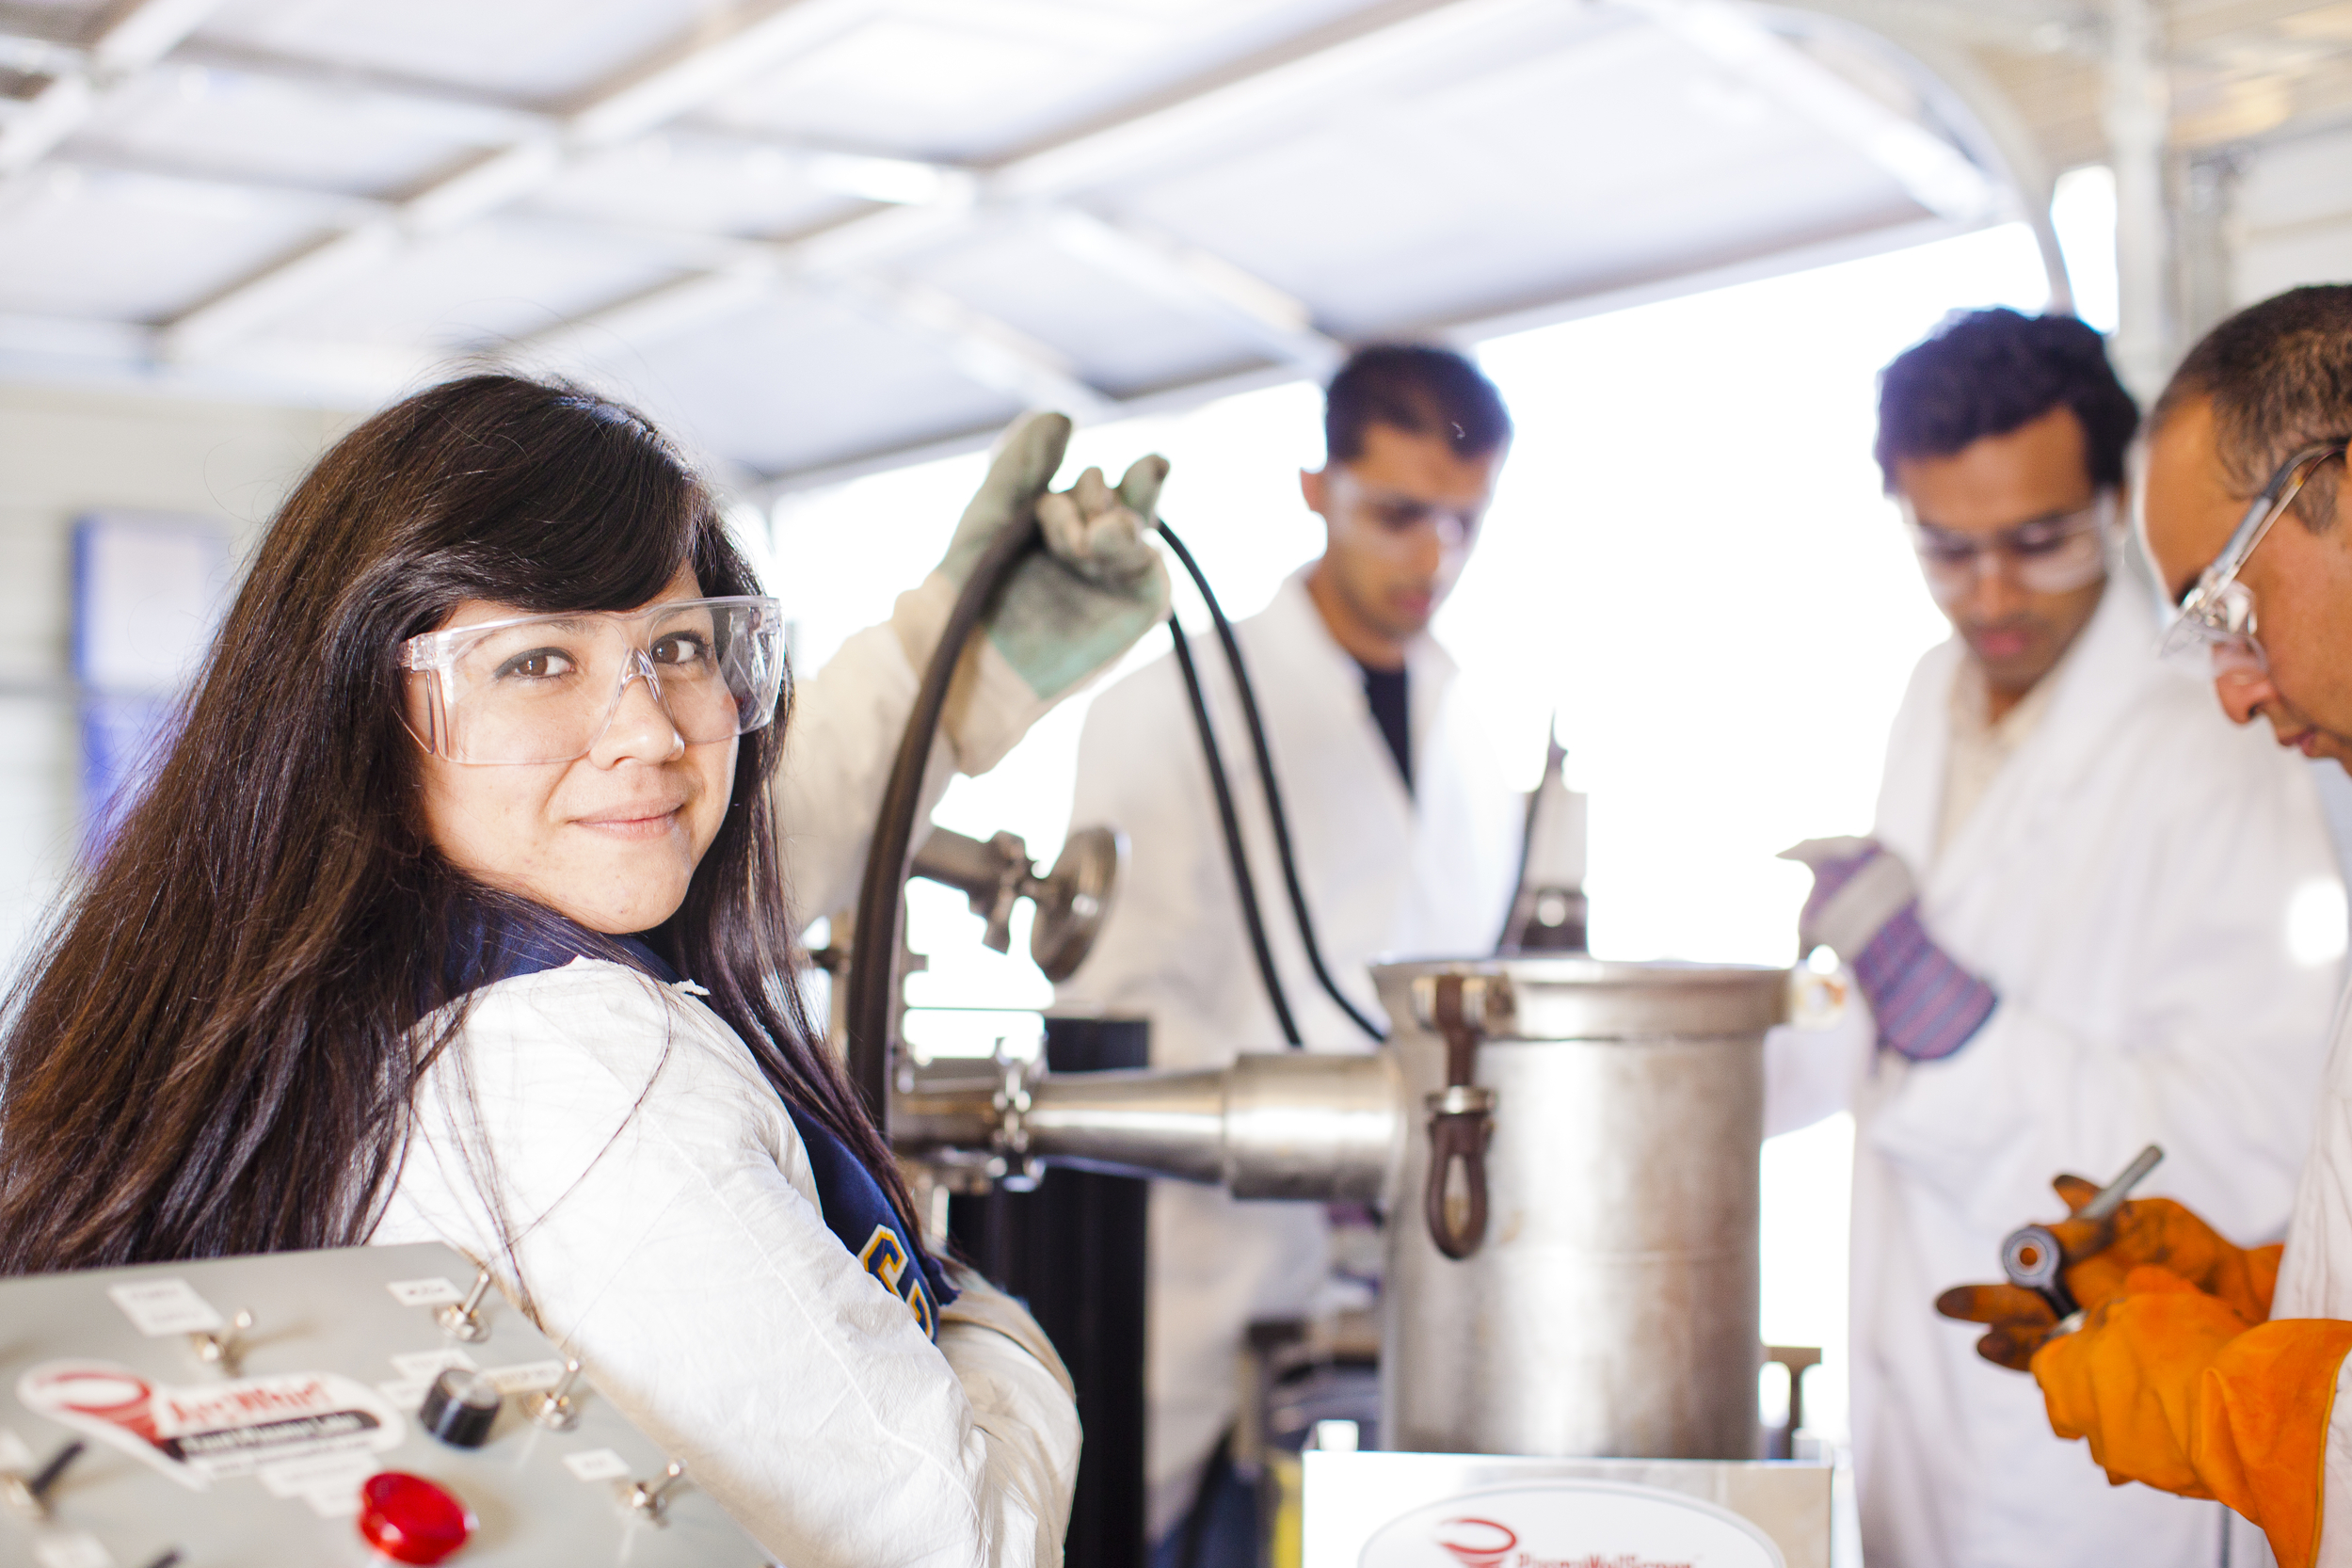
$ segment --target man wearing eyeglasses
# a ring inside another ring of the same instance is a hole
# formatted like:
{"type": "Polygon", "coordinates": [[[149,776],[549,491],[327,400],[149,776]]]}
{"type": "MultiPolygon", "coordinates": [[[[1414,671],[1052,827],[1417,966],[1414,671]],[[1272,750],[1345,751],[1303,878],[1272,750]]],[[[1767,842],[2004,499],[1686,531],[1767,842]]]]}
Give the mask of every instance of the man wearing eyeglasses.
{"type": "MultiPolygon", "coordinates": [[[[2318,1110],[2311,1162],[2303,1173],[2284,1246],[2241,1247],[2276,1232],[2160,1200],[2126,1203],[2111,1227],[2059,1226],[2069,1263],[2064,1279],[2083,1313],[2064,1321],[2031,1294],[1994,1285],[1957,1292],[1945,1308],[1991,1325],[1983,1353],[2034,1374],[2059,1436],[2088,1439],[2090,1457],[2115,1480],[2221,1501],[2259,1527],[2285,1568],[2352,1564],[2352,1014],[2340,1014],[2325,1084],[2287,1104],[2300,1124],[2318,1110]]],[[[2153,412],[2142,480],[2144,542],[2177,612],[2162,641],[2168,656],[2190,655],[2207,671],[2229,716],[2243,726],[2266,717],[2278,745],[2352,766],[2352,493],[2344,477],[2352,424],[2352,286],[2299,288],[2243,311],[2216,328],[2185,358],[2153,412]]],[[[2241,822],[2264,808],[2248,800],[2232,813],[2241,822]]]]}
{"type": "Polygon", "coordinates": [[[2215,1562],[2224,1523],[2220,1509],[2141,1490],[2113,1491],[2094,1470],[2061,1462],[2033,1387],[1973,1353],[1968,1334],[1926,1310],[1941,1290],[1996,1266],[2004,1235],[2056,1209],[2047,1184],[2058,1171],[2115,1171],[2150,1142],[2168,1150],[2157,1181],[2252,1235],[2283,1225],[2304,1142],[2298,1107],[2318,1079],[2336,955],[2291,952],[2290,911],[2334,886],[2334,859],[2313,785],[2303,766],[2232,729],[2199,688],[2156,665],[2150,596],[2119,568],[2125,453],[2137,419],[2095,332],[2076,320],[1986,310],[1953,319],[1883,373],[1878,456],[1931,594],[1956,635],[1922,659],[1892,733],[1874,837],[1799,846],[1816,876],[1800,938],[1843,958],[1864,1002],[1829,1034],[1777,1031],[1769,1046],[1772,1131],[1844,1107],[1856,1115],[1852,1235],[1853,1432],[1865,1558],[1877,1568],[2189,1568],[2215,1562]]]}
{"type": "MultiPolygon", "coordinates": [[[[1426,345],[1381,344],[1358,350],[1334,376],[1325,398],[1326,463],[1301,475],[1302,500],[1324,523],[1323,552],[1284,583],[1267,608],[1236,626],[1264,719],[1305,896],[1330,974],[1357,1013],[1381,1017],[1368,966],[1379,954],[1493,952],[1511,903],[1525,800],[1500,783],[1448,657],[1428,628],[1469,560],[1508,449],[1512,424],[1497,392],[1464,356],[1426,345]]],[[[1240,1050],[1280,1048],[1285,1033],[1258,974],[1180,671],[1165,658],[1112,687],[1090,709],[1080,743],[1073,820],[1116,823],[1131,836],[1130,867],[1094,949],[1059,1000],[1151,1018],[1155,1065],[1222,1067],[1240,1050]]],[[[1254,1504],[1219,1442],[1237,1416],[1238,1359],[1251,1320],[1307,1316],[1331,1272],[1333,1248],[1320,1205],[1237,1202],[1217,1190],[1159,1182],[1150,1195],[1147,1353],[1147,1516],[1156,1564],[1201,1568],[1257,1562],[1254,1504]]],[[[1237,694],[1212,638],[1192,640],[1204,696],[1228,769],[1272,960],[1300,1042],[1312,1050],[1366,1050],[1372,1043],[1317,984],[1290,920],[1237,694]]]]}

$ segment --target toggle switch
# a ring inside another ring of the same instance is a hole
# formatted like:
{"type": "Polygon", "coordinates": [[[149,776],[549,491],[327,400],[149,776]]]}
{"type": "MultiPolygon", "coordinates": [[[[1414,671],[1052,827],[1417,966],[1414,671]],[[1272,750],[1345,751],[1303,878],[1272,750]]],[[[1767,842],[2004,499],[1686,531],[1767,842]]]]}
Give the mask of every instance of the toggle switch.
{"type": "Polygon", "coordinates": [[[86,1449],[87,1444],[74,1439],[58,1450],[40,1470],[29,1477],[10,1476],[0,1477],[0,1493],[14,1509],[38,1520],[50,1517],[47,1496],[66,1471],[86,1449]]]}
{"type": "Polygon", "coordinates": [[[457,1496],[429,1480],[403,1472],[383,1472],[370,1478],[360,1488],[361,1504],[357,1522],[360,1534],[378,1552],[401,1563],[437,1564],[463,1546],[476,1527],[475,1518],[457,1496]]]}
{"type": "Polygon", "coordinates": [[[541,1395],[532,1409],[532,1420],[542,1428],[558,1431],[569,1430],[578,1419],[577,1404],[571,1394],[582,1369],[582,1364],[577,1357],[567,1358],[564,1374],[558,1384],[541,1395]]]}
{"type": "Polygon", "coordinates": [[[627,1494],[628,1506],[633,1515],[658,1522],[663,1518],[669,1495],[684,1475],[682,1461],[671,1460],[661,1477],[651,1481],[637,1480],[632,1483],[627,1494]]]}
{"type": "Polygon", "coordinates": [[[462,1302],[442,1306],[436,1315],[436,1319],[446,1337],[469,1343],[482,1342],[489,1336],[488,1325],[479,1310],[493,1282],[489,1269],[482,1268],[473,1285],[462,1302]]]}
{"type": "Polygon", "coordinates": [[[246,1348],[245,1337],[255,1320],[250,1310],[239,1310],[225,1332],[195,1332],[187,1336],[190,1347],[200,1362],[231,1377],[237,1376],[246,1348]]]}

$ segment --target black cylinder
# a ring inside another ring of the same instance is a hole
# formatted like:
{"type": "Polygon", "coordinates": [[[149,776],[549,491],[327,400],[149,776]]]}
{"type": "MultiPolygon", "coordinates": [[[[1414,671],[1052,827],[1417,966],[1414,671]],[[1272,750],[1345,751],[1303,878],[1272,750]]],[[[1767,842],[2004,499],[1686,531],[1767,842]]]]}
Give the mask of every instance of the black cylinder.
{"type": "Polygon", "coordinates": [[[498,1387],[486,1376],[472,1369],[451,1367],[443,1369],[429,1387],[417,1414],[421,1425],[435,1437],[455,1447],[470,1448],[481,1447],[488,1438],[504,1400],[498,1387]]]}

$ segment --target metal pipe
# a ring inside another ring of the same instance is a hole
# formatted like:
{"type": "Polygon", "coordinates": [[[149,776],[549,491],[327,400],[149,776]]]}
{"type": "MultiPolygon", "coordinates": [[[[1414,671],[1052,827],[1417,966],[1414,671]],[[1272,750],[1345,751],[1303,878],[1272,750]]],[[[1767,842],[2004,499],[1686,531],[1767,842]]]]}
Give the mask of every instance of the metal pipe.
{"type": "Polygon", "coordinates": [[[1048,1161],[1116,1174],[1168,1176],[1203,1183],[1217,1183],[1224,1176],[1225,1072],[1214,1070],[1168,1073],[1135,1069],[1043,1077],[1032,1086],[1028,1122],[1028,1152],[1048,1161]]]}
{"type": "Polygon", "coordinates": [[[917,1157],[944,1150],[985,1151],[1096,1171],[1224,1185],[1238,1197],[1380,1203],[1390,1195],[1401,1160],[1401,1077],[1390,1056],[1287,1053],[1243,1056],[1228,1068],[1176,1072],[1149,1070],[1037,1075],[993,1062],[936,1062],[910,1075],[894,1097],[891,1127],[896,1148],[917,1157]]]}
{"type": "Polygon", "coordinates": [[[1043,1078],[1032,1088],[1027,1120],[1027,1151],[1036,1159],[1123,1174],[1161,1176],[1224,1186],[1237,1197],[1377,1202],[1388,1197],[1400,1160],[1400,1077],[1388,1055],[1294,1054],[1244,1056],[1224,1071],[1099,1073],[1043,1078]]]}

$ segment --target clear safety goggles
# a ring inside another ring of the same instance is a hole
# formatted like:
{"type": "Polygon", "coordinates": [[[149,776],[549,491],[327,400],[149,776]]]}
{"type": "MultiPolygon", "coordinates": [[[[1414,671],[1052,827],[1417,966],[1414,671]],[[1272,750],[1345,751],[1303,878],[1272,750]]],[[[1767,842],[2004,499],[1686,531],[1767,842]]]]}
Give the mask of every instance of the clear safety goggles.
{"type": "Polygon", "coordinates": [[[1372,525],[1369,537],[1384,547],[1407,548],[1424,530],[1433,535],[1442,550],[1451,552],[1463,549],[1475,537],[1485,512],[1485,502],[1469,506],[1447,506],[1404,493],[1365,484],[1345,468],[1336,464],[1334,478],[1342,504],[1355,509],[1372,525]]]}
{"type": "Polygon", "coordinates": [[[592,612],[519,616],[425,633],[403,643],[400,665],[426,686],[420,742],[434,754],[463,764],[565,763],[588,754],[611,726],[632,681],[640,680],[686,745],[723,742],[764,727],[774,715],[785,671],[782,606],[772,597],[739,596],[665,602],[632,612],[592,612]]]}
{"type": "Polygon", "coordinates": [[[2257,619],[2252,591],[2237,579],[2248,561],[2322,462],[2345,455],[2348,441],[2340,440],[2307,447],[2287,459],[2253,501],[2218,555],[2205,569],[2182,601],[2160,644],[2160,656],[2177,663],[2196,663],[2201,656],[2216,676],[2264,671],[2268,661],[2256,634],[2257,619]]]}
{"type": "Polygon", "coordinates": [[[2088,507],[2029,520],[1988,536],[1944,528],[1920,520],[1907,496],[1898,502],[1930,592],[1941,602],[1965,598],[1987,576],[1999,574],[2024,590],[2037,593],[2067,593],[2097,583],[2108,568],[2108,544],[2116,518],[2116,492],[2102,488],[2088,507]]]}

